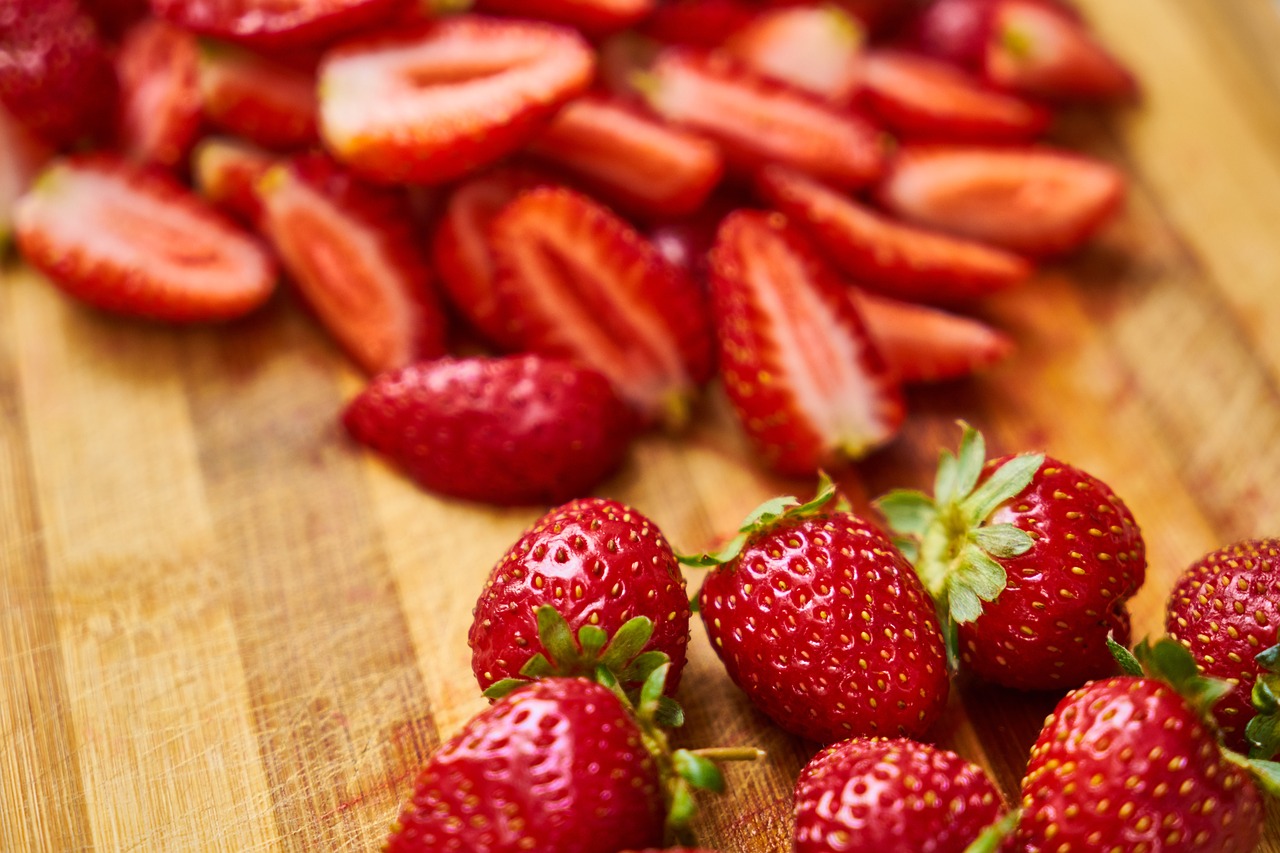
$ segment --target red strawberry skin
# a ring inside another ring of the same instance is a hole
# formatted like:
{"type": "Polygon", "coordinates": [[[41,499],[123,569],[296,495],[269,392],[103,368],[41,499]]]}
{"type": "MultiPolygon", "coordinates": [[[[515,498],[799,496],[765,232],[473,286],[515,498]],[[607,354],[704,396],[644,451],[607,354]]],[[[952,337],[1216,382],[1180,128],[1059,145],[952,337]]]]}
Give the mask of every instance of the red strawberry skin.
{"type": "Polygon", "coordinates": [[[527,355],[498,359],[446,359],[420,363],[379,376],[347,409],[343,420],[351,435],[397,462],[414,480],[433,491],[467,499],[505,505],[557,502],[583,494],[621,464],[634,431],[634,419],[600,374],[566,362],[527,355]]]}
{"type": "Polygon", "coordinates": [[[122,146],[133,159],[173,169],[184,166],[201,128],[201,100],[197,82],[198,51],[195,37],[186,31],[160,20],[146,19],[125,33],[117,60],[117,71],[121,90],[120,131],[122,146]]]}
{"type": "Polygon", "coordinates": [[[738,557],[709,573],[700,593],[700,611],[710,639],[733,681],[744,691],[753,704],[783,728],[811,740],[828,743],[859,735],[921,736],[942,713],[949,689],[943,639],[933,604],[909,563],[880,531],[850,513],[835,513],[799,520],[786,520],[750,536],[738,557]]]}
{"type": "Polygon", "coordinates": [[[596,625],[612,637],[629,619],[644,615],[654,623],[654,633],[646,648],[666,653],[671,662],[666,691],[673,694],[684,666],[689,635],[690,608],[684,580],[670,546],[652,520],[632,508],[612,500],[589,498],[570,502],[549,512],[530,527],[493,568],[477,603],[468,639],[472,652],[472,668],[482,689],[506,678],[518,678],[521,667],[536,653],[545,652],[538,635],[536,608],[551,604],[566,619],[575,637],[583,626],[596,625]]]}
{"type": "Polygon", "coordinates": [[[1189,705],[1165,682],[1145,678],[1118,677],[1091,683],[1066,695],[1048,719],[1033,749],[1022,787],[1022,815],[1016,837],[1020,849],[1029,853],[1105,849],[1102,845],[1121,844],[1124,851],[1252,851],[1260,841],[1263,818],[1259,792],[1247,773],[1224,759],[1215,737],[1189,705]]]}
{"type": "Polygon", "coordinates": [[[600,35],[624,28],[639,22],[652,12],[656,4],[655,0],[478,0],[476,5],[480,11],[493,12],[550,21],[575,27],[593,35],[600,35]]]}
{"type": "Polygon", "coordinates": [[[412,797],[403,807],[384,848],[387,853],[437,853],[454,850],[476,853],[526,853],[531,850],[563,853],[614,853],[621,848],[655,846],[662,841],[665,814],[657,764],[641,744],[641,731],[617,697],[606,688],[585,679],[549,679],[514,692],[480,714],[432,755],[417,777],[412,797]]]}
{"type": "Polygon", "coordinates": [[[1005,811],[1002,796],[982,769],[952,752],[905,739],[855,738],[824,748],[803,768],[795,788],[795,853],[828,853],[833,850],[928,851],[935,853],[961,853],[1005,811]]]}
{"type": "Polygon", "coordinates": [[[193,32],[270,50],[317,46],[345,34],[355,32],[390,20],[404,4],[404,0],[150,0],[153,13],[193,32]]]}
{"type": "Polygon", "coordinates": [[[1249,748],[1244,728],[1255,713],[1249,698],[1255,681],[1263,671],[1255,658],[1261,652],[1276,644],[1280,623],[1280,539],[1263,539],[1238,542],[1206,555],[1188,567],[1180,577],[1168,600],[1166,632],[1189,649],[1204,675],[1231,681],[1235,688],[1212,709],[1229,747],[1246,753],[1249,748]]]}

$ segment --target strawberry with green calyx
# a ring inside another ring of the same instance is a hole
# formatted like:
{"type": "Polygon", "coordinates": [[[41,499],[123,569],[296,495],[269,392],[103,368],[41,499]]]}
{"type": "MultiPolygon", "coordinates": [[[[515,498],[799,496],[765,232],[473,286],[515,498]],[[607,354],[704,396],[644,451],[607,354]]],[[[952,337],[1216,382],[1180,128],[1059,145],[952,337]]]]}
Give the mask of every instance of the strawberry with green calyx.
{"type": "Polygon", "coordinates": [[[1130,511],[1105,483],[1073,466],[1039,454],[1008,457],[984,463],[985,444],[981,434],[964,424],[959,453],[942,452],[933,498],[917,491],[895,491],[876,502],[947,621],[958,658],[981,677],[1008,687],[1029,690],[1065,688],[1111,674],[1116,667],[1105,642],[1110,634],[1127,641],[1130,626],[1124,602],[1140,588],[1145,572],[1145,545],[1130,511]]]}
{"type": "Polygon", "coordinates": [[[1250,744],[1250,757],[1256,759],[1270,759],[1280,754],[1280,643],[1256,656],[1256,660],[1263,671],[1258,677],[1251,692],[1251,701],[1256,713],[1246,726],[1246,735],[1250,744]]]}

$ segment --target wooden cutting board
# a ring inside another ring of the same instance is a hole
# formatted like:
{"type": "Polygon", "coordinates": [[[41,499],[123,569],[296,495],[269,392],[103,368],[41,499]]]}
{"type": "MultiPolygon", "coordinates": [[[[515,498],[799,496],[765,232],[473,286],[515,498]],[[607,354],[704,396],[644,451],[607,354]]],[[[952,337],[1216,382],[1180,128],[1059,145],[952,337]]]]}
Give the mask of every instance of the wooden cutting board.
{"type": "MultiPolygon", "coordinates": [[[[362,382],[299,312],[285,303],[228,328],[182,331],[122,321],[79,308],[30,273],[10,268],[0,282],[0,843],[2,851],[364,851],[377,849],[419,763],[483,705],[470,672],[465,635],[482,578],[537,511],[497,511],[427,496],[343,439],[334,415],[362,382]]],[[[1146,82],[1146,107],[1114,117],[1078,116],[1064,122],[1062,141],[1125,165],[1134,186],[1128,213],[1088,251],[986,309],[1020,341],[1018,357],[982,379],[912,392],[912,419],[900,440],[845,483],[870,496],[896,485],[924,486],[939,445],[954,443],[959,416],[982,426],[998,451],[1044,448],[1104,477],[1128,501],[1148,536],[1149,582],[1132,605],[1137,635],[1160,631],[1164,600],[1175,575],[1195,557],[1237,538],[1280,533],[1280,17],[1270,0],[1087,0],[1096,25],[1146,82]]],[[[625,471],[601,490],[650,514],[680,549],[702,548],[767,495],[811,490],[812,483],[771,481],[754,467],[715,396],[691,435],[643,440],[625,471]]],[[[769,760],[730,772],[732,793],[707,805],[696,827],[702,844],[730,853],[789,850],[790,785],[812,749],[770,726],[744,702],[695,627],[692,660],[680,698],[690,713],[684,743],[758,744],[769,760]]],[[[938,738],[988,768],[1008,793],[1015,793],[1027,751],[1056,696],[1020,695],[962,682],[938,738]]],[[[1274,810],[1264,850],[1280,853],[1280,815],[1274,810]]]]}

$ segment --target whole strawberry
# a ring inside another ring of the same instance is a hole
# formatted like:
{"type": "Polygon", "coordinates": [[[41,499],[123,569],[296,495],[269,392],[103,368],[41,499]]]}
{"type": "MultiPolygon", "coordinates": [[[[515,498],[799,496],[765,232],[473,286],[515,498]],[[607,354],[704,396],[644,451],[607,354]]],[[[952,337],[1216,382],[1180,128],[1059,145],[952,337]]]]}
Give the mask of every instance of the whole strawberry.
{"type": "Polygon", "coordinates": [[[505,505],[559,502],[586,492],[621,464],[634,431],[631,413],[615,395],[606,379],[592,370],[561,360],[528,355],[497,359],[445,359],[417,364],[379,376],[347,408],[343,422],[356,439],[389,456],[426,488],[453,496],[505,505]]]}
{"type": "Polygon", "coordinates": [[[1117,671],[1106,642],[1109,634],[1127,644],[1130,625],[1125,603],[1139,589],[1145,574],[1145,545],[1130,511],[1105,483],[1073,466],[1039,454],[996,459],[984,464],[985,445],[981,435],[965,424],[958,456],[944,450],[933,497],[910,491],[892,492],[878,503],[943,613],[955,624],[959,656],[970,669],[989,681],[1023,690],[1067,688],[1117,671]]]}
{"type": "Polygon", "coordinates": [[[1002,832],[993,826],[1005,811],[1003,798],[983,770],[952,752],[904,739],[857,738],[826,747],[803,768],[795,788],[795,853],[828,853],[833,850],[873,850],[882,853],[962,853],[989,828],[994,835],[1002,832]]]}
{"type": "Polygon", "coordinates": [[[1253,738],[1257,757],[1268,758],[1276,752],[1280,739],[1276,730],[1280,715],[1275,708],[1275,696],[1280,687],[1280,654],[1273,650],[1280,627],[1280,538],[1237,542],[1205,556],[1185,570],[1173,590],[1168,603],[1166,630],[1190,651],[1203,674],[1229,681],[1234,687],[1213,710],[1228,747],[1246,752],[1253,738]],[[1262,676],[1259,700],[1265,703],[1270,693],[1271,714],[1264,714],[1250,730],[1257,738],[1245,736],[1255,713],[1250,697],[1262,676]]]}
{"type": "Polygon", "coordinates": [[[895,734],[919,737],[937,719],[947,701],[948,677],[944,643],[932,602],[905,558],[885,535],[832,500],[836,489],[825,479],[815,500],[800,507],[793,497],[767,502],[748,518],[736,539],[720,554],[687,560],[695,565],[715,566],[700,592],[700,611],[714,648],[734,681],[752,702],[784,729],[818,742],[830,742],[856,735],[895,734]]]}

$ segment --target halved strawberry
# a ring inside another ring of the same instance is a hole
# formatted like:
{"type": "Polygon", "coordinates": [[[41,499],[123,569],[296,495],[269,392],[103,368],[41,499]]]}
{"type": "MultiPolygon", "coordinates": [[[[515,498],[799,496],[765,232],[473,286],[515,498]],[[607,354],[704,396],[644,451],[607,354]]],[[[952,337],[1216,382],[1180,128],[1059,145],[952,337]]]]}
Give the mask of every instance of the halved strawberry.
{"type": "Polygon", "coordinates": [[[209,137],[199,142],[192,156],[192,170],[194,182],[201,195],[221,210],[259,231],[261,225],[262,207],[257,191],[258,183],[278,161],[276,156],[239,140],[222,137],[209,137]]]}
{"type": "Polygon", "coordinates": [[[1121,207],[1125,193],[1125,178],[1117,169],[1101,161],[1048,148],[1000,148],[921,146],[905,148],[899,153],[878,190],[880,201],[893,213],[915,223],[1031,255],[1051,255],[1073,251],[1097,232],[1121,207]]]}
{"type": "Polygon", "coordinates": [[[20,198],[28,189],[38,173],[51,156],[49,148],[33,136],[0,106],[0,253],[8,243],[16,206],[20,198]]]}
{"type": "Polygon", "coordinates": [[[870,51],[865,59],[863,87],[859,99],[874,116],[900,135],[913,139],[965,142],[1007,142],[1028,141],[1040,135],[1049,125],[1052,115],[1047,109],[1010,94],[994,91],[949,64],[919,55],[891,49],[870,51]]]}
{"type": "Polygon", "coordinates": [[[791,85],[832,103],[847,104],[859,86],[862,75],[862,51],[865,35],[860,24],[852,15],[835,5],[800,5],[767,10],[759,14],[750,24],[733,34],[725,43],[725,49],[757,73],[791,85]]]}
{"type": "Polygon", "coordinates": [[[597,35],[623,29],[639,22],[649,15],[657,4],[655,0],[476,0],[477,11],[514,15],[522,18],[539,19],[572,26],[591,34],[597,35]]]}
{"type": "Polygon", "coordinates": [[[524,348],[544,354],[571,357],[596,369],[610,379],[619,395],[649,417],[677,425],[684,420],[689,402],[711,371],[707,311],[698,289],[686,273],[665,261],[641,235],[605,208],[586,197],[564,188],[543,187],[524,192],[493,221],[489,235],[497,271],[496,283],[499,309],[509,321],[511,332],[524,348]]]}
{"type": "Polygon", "coordinates": [[[799,232],[780,214],[744,210],[731,214],[721,226],[711,255],[713,310],[718,334],[721,372],[725,390],[748,437],[769,466],[784,474],[806,474],[864,456],[893,437],[905,415],[900,389],[847,294],[847,289],[799,232]]]}
{"type": "Polygon", "coordinates": [[[285,150],[310,146],[318,140],[316,125],[318,109],[315,74],[250,51],[225,44],[206,41],[201,45],[199,64],[199,88],[206,118],[215,126],[266,148],[285,150]]]}
{"type": "Polygon", "coordinates": [[[760,173],[757,184],[763,196],[805,230],[843,271],[863,285],[902,300],[950,303],[976,298],[1007,289],[1025,280],[1033,272],[1030,264],[1018,255],[969,241],[903,224],[867,207],[848,196],[799,173],[779,167],[769,167],[760,173]]]}
{"type": "Polygon", "coordinates": [[[165,173],[133,166],[115,155],[100,154],[58,160],[49,166],[19,203],[15,220],[17,242],[24,259],[70,295],[104,310],[152,319],[179,322],[224,320],[248,313],[263,303],[273,292],[276,278],[272,262],[260,244],[165,173]]]}
{"type": "Polygon", "coordinates": [[[119,131],[123,150],[132,159],[171,168],[184,164],[200,130],[201,108],[197,79],[197,43],[193,34],[161,20],[148,18],[130,29],[124,36],[116,62],[120,91],[120,110],[119,131]]]}
{"type": "Polygon", "coordinates": [[[894,374],[904,383],[941,381],[970,375],[1000,362],[1013,353],[1015,346],[1010,336],[975,319],[924,306],[887,298],[851,288],[849,295],[865,321],[871,336],[894,374]]]}
{"type": "Polygon", "coordinates": [[[566,105],[528,147],[530,152],[584,178],[594,189],[632,211],[658,217],[682,216],[699,209],[722,176],[723,164],[718,146],[706,139],[665,125],[619,101],[589,94],[566,105]]]}
{"type": "Polygon", "coordinates": [[[238,42],[264,49],[281,49],[320,45],[337,37],[388,21],[400,10],[406,0],[150,0],[153,13],[196,33],[238,42]]]}
{"type": "Polygon", "coordinates": [[[670,0],[659,5],[639,29],[642,34],[666,44],[706,48],[717,48],[730,36],[751,23],[758,11],[757,7],[746,0],[670,0]]]}
{"type": "Polygon", "coordinates": [[[374,374],[444,354],[444,319],[432,289],[429,265],[413,225],[407,200],[401,191],[370,186],[355,178],[322,154],[301,155],[271,169],[259,184],[264,230],[301,292],[329,332],[362,368],[374,374]]]}
{"type": "Polygon", "coordinates": [[[755,75],[725,53],[699,53],[680,48],[669,48],[660,54],[640,86],[651,108],[667,120],[718,141],[730,163],[749,171],[775,161],[786,164],[843,187],[859,187],[877,179],[885,167],[882,134],[873,126],[854,115],[840,111],[789,86],[755,75]]]}
{"type": "Polygon", "coordinates": [[[390,32],[345,43],[326,54],[320,66],[320,132],[335,155],[363,175],[379,181],[435,183],[457,178],[516,150],[536,134],[559,107],[588,87],[594,72],[594,54],[575,31],[546,24],[463,15],[405,31],[390,32]]]}

